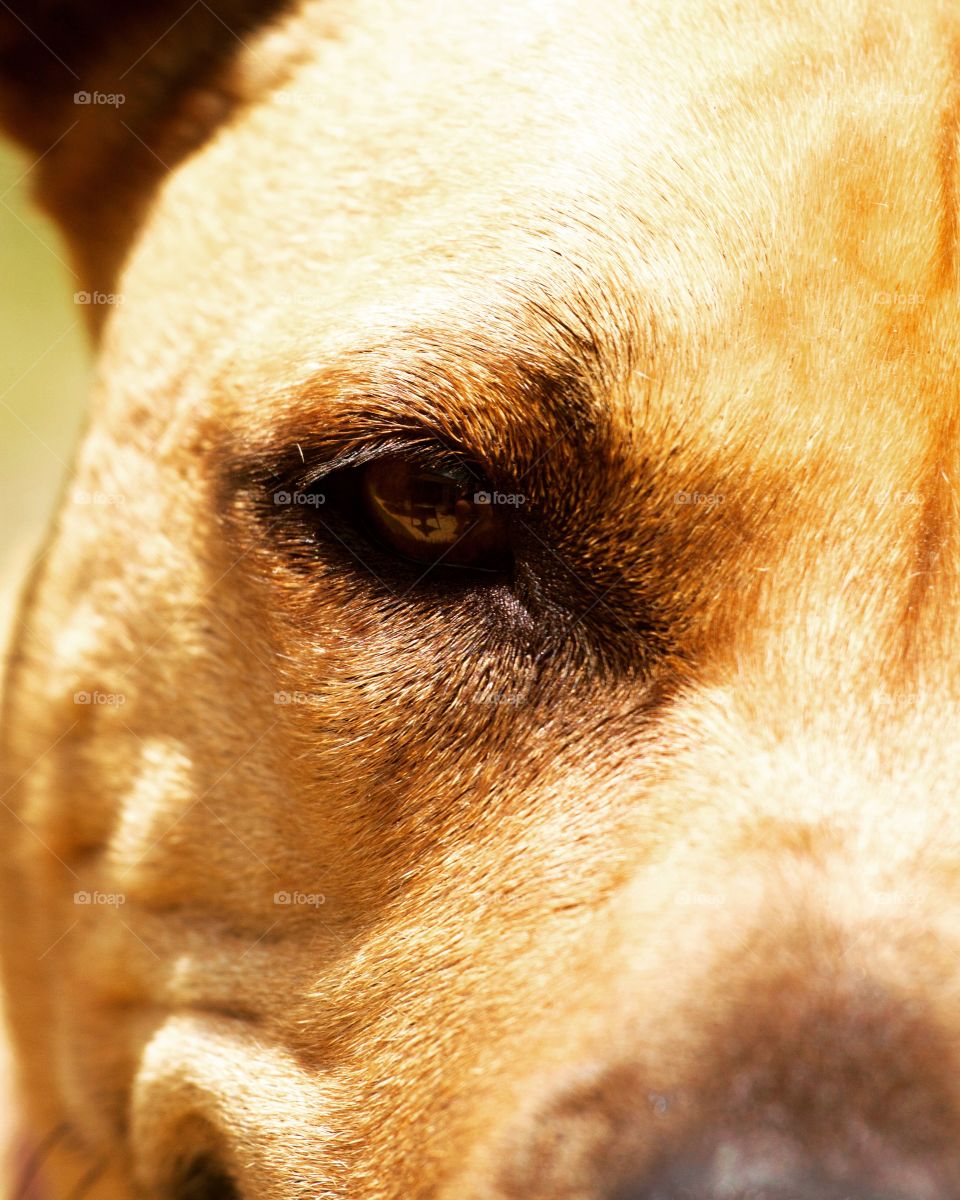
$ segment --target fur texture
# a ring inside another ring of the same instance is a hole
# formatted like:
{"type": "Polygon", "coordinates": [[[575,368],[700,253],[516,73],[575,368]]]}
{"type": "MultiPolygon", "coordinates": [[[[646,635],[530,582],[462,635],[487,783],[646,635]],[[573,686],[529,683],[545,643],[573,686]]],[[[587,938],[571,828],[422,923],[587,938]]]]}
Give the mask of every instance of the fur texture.
{"type": "MultiPolygon", "coordinates": [[[[49,166],[40,199],[59,212],[92,279],[123,297],[104,324],[91,420],[56,527],[25,596],[26,629],[7,675],[3,747],[2,959],[29,1133],[66,1130],[44,1166],[48,1197],[189,1197],[232,1187],[249,1200],[602,1200],[633,1195],[699,1155],[701,1179],[737,1154],[925,1200],[960,1189],[958,720],[957,147],[960,27],[953,6],[936,0],[487,2],[306,0],[189,71],[191,91],[148,103],[155,114],[211,87],[225,105],[174,170],[137,183],[136,234],[106,171],[74,219],[79,149],[49,166]],[[428,579],[270,499],[343,454],[384,439],[462,449],[501,491],[524,496],[510,585],[428,579]]],[[[34,94],[38,121],[7,117],[38,153],[61,119],[34,94]]],[[[95,112],[85,136],[99,148],[118,136],[116,113],[95,112]]]]}

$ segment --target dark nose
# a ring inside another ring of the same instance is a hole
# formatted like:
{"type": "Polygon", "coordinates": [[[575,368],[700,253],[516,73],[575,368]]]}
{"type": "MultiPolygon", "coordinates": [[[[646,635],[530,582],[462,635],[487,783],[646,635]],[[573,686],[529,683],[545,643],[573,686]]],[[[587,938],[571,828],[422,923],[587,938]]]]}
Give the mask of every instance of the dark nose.
{"type": "Polygon", "coordinates": [[[611,1200],[938,1200],[942,1192],[922,1168],[902,1163],[890,1171],[889,1159],[882,1178],[852,1177],[834,1173],[805,1161],[803,1155],[786,1143],[759,1148],[730,1140],[720,1140],[708,1151],[700,1147],[662,1162],[641,1179],[628,1183],[612,1193],[611,1200]]]}

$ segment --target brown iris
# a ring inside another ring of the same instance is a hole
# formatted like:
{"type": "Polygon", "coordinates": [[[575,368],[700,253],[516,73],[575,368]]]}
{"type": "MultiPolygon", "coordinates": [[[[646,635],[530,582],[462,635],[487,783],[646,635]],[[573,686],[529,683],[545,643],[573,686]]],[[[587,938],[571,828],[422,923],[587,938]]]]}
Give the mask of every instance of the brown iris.
{"type": "Polygon", "coordinates": [[[380,541],[408,559],[437,565],[495,571],[506,569],[510,559],[508,519],[503,508],[491,502],[493,495],[482,481],[460,466],[438,471],[399,457],[380,460],[367,465],[361,472],[361,494],[369,522],[380,541]]]}

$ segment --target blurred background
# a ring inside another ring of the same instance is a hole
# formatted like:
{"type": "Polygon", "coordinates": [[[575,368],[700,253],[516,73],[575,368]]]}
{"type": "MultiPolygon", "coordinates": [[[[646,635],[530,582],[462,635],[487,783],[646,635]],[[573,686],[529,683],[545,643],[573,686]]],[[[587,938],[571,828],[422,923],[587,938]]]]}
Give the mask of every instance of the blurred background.
{"type": "Polygon", "coordinates": [[[0,417],[0,636],[6,646],[12,631],[12,620],[19,585],[39,549],[68,469],[81,426],[90,377],[90,356],[84,322],[84,309],[72,300],[77,287],[62,242],[54,226],[34,210],[29,199],[33,161],[10,145],[0,142],[0,417]]]}
{"type": "MultiPolygon", "coordinates": [[[[7,647],[16,634],[14,619],[17,597],[26,572],[39,553],[69,466],[81,425],[90,376],[90,357],[81,307],[73,302],[76,284],[62,243],[53,225],[31,208],[30,195],[32,160],[0,141],[0,423],[0,645],[7,647]]],[[[9,1062],[0,1027],[0,1190],[7,1192],[5,1184],[14,1168],[16,1115],[9,1093],[9,1062]]]]}

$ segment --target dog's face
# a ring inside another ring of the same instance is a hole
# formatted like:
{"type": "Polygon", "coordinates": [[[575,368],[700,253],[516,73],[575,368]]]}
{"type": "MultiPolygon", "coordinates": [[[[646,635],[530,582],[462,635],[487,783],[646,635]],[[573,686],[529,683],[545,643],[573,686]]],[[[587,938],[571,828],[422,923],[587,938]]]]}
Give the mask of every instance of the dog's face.
{"type": "MultiPolygon", "coordinates": [[[[6,980],[32,1139],[67,1123],[46,1188],[63,1196],[98,1168],[103,1195],[581,1200],[663,1197],[948,1197],[960,1186],[958,780],[957,116],[954,37],[936,6],[812,11],[808,5],[580,5],[306,5],[234,47],[211,94],[181,94],[178,109],[217,115],[201,144],[148,192],[137,238],[99,214],[66,212],[79,193],[68,157],[46,184],[93,283],[120,297],[105,324],[93,416],[53,541],[32,584],[7,696],[4,895],[6,980]],[[126,253],[118,280],[95,271],[126,253]]],[[[88,113],[76,136],[103,147],[124,113],[88,113]]]]}

